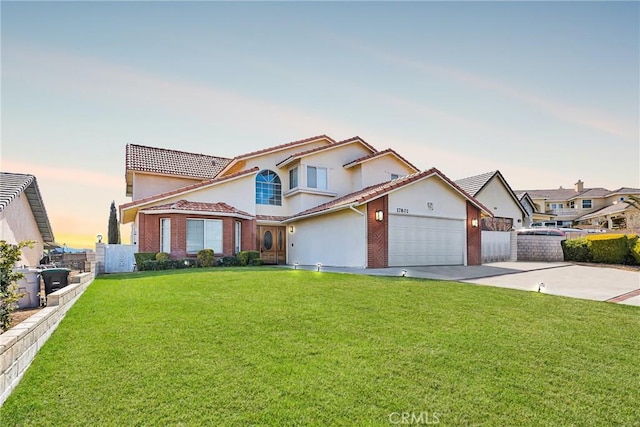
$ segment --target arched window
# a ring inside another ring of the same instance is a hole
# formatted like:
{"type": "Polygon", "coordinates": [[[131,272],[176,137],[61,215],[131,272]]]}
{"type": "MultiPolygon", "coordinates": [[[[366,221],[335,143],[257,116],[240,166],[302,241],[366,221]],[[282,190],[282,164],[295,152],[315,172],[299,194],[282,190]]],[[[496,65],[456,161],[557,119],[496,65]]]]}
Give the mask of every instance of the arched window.
{"type": "Polygon", "coordinates": [[[256,203],[259,204],[281,206],[282,202],[281,197],[282,192],[281,187],[281,181],[278,175],[274,172],[270,170],[262,170],[256,177],[256,203]]]}

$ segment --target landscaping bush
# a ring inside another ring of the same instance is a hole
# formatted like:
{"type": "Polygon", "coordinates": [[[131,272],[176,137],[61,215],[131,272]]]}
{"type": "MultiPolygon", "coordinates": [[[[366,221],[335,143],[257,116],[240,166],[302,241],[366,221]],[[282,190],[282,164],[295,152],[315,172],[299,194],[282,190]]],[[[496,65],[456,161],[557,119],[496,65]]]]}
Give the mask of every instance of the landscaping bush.
{"type": "Polygon", "coordinates": [[[184,259],[177,259],[155,260],[146,260],[138,266],[138,271],[155,271],[160,270],[181,269],[193,267],[196,265],[196,261],[192,259],[186,258],[184,259]]]}
{"type": "Polygon", "coordinates": [[[588,262],[592,262],[593,260],[592,254],[589,247],[589,243],[585,237],[581,238],[567,240],[563,240],[561,243],[565,261],[588,262]]]}
{"type": "Polygon", "coordinates": [[[155,260],[158,261],[166,261],[170,259],[170,255],[168,253],[164,252],[160,252],[155,255],[155,260]]]}
{"type": "Polygon", "coordinates": [[[240,262],[240,265],[244,266],[253,265],[261,265],[263,260],[260,260],[260,253],[257,251],[240,251],[237,256],[240,262]]]}
{"type": "Polygon", "coordinates": [[[210,267],[214,266],[215,262],[214,251],[211,249],[203,249],[197,252],[197,262],[198,266],[203,267],[210,267]]]}
{"type": "Polygon", "coordinates": [[[628,248],[627,263],[632,264],[640,265],[640,240],[638,235],[627,235],[628,248]]]}
{"type": "Polygon", "coordinates": [[[222,266],[228,267],[233,266],[239,266],[241,265],[240,261],[238,257],[232,256],[226,256],[222,258],[221,258],[219,263],[222,266]]]}
{"type": "Polygon", "coordinates": [[[593,258],[593,262],[599,263],[616,264],[623,264],[629,250],[626,235],[622,234],[608,234],[604,235],[599,235],[587,236],[588,244],[593,258]]]}
{"type": "Polygon", "coordinates": [[[135,262],[139,269],[142,264],[146,261],[155,260],[156,258],[156,252],[140,252],[138,253],[134,253],[135,262]]]}

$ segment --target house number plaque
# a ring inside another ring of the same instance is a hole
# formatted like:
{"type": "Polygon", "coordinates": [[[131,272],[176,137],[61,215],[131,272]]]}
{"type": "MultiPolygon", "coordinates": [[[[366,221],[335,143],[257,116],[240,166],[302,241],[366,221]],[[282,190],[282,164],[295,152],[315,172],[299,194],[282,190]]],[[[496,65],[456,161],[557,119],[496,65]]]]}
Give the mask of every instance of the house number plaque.
{"type": "Polygon", "coordinates": [[[402,213],[407,214],[409,213],[409,209],[407,208],[397,208],[397,213],[402,213]]]}

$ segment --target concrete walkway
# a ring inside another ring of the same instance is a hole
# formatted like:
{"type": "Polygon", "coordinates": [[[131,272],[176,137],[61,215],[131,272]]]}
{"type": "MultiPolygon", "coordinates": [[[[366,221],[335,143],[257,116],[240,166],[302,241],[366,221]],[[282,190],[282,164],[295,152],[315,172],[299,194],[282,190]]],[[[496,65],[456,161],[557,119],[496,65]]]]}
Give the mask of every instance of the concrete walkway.
{"type": "MultiPolygon", "coordinates": [[[[493,286],[530,291],[539,291],[554,295],[602,301],[608,301],[631,305],[640,306],[640,272],[597,266],[576,265],[568,263],[520,262],[500,262],[474,266],[437,266],[371,269],[321,266],[321,271],[358,274],[389,276],[403,276],[421,278],[458,281],[472,284],[493,286]]],[[[297,266],[296,268],[308,270],[317,270],[317,266],[297,266]]]]}

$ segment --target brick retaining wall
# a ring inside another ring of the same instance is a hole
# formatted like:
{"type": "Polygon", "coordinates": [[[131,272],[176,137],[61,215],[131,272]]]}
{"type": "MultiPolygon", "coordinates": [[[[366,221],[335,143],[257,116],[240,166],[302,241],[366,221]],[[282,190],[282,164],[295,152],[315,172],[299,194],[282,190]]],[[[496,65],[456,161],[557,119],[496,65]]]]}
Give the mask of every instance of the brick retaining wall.
{"type": "Polygon", "coordinates": [[[83,273],[73,277],[71,284],[47,296],[47,306],[19,324],[0,335],[0,406],[4,403],[10,394],[17,385],[36,354],[55,330],[66,313],[80,296],[92,282],[94,277],[93,273],[83,273]]]}

